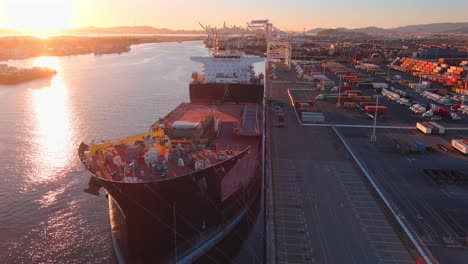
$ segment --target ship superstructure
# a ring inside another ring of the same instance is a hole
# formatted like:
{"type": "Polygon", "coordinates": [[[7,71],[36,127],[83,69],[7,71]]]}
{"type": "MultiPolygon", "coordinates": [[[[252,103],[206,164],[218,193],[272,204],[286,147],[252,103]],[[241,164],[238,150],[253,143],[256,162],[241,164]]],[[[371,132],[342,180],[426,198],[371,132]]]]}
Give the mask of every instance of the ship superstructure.
{"type": "Polygon", "coordinates": [[[211,56],[196,56],[189,58],[193,61],[203,63],[204,67],[204,71],[201,73],[194,72],[192,76],[192,83],[233,83],[252,84],[260,82],[261,78],[255,75],[253,64],[263,61],[263,58],[255,56],[248,56],[241,52],[235,51],[218,51],[211,56]]]}
{"type": "Polygon", "coordinates": [[[192,103],[211,103],[234,102],[260,102],[263,97],[263,79],[264,77],[262,73],[256,75],[253,64],[263,61],[263,58],[252,56],[248,56],[239,51],[217,51],[211,56],[203,56],[191,57],[192,61],[203,63],[203,71],[200,73],[196,72],[192,73],[192,80],[190,84],[190,98],[192,103]]]}

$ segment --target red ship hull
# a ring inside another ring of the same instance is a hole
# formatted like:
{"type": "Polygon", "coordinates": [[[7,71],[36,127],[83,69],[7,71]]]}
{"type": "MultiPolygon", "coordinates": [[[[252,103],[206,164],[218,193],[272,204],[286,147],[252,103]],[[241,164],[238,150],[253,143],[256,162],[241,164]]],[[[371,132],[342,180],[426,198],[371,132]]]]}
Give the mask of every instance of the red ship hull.
{"type": "Polygon", "coordinates": [[[190,93],[190,99],[192,103],[201,104],[210,104],[224,102],[247,103],[247,102],[254,103],[261,103],[263,99],[264,88],[264,84],[241,84],[235,83],[231,84],[215,83],[193,83],[189,85],[190,93]]]}

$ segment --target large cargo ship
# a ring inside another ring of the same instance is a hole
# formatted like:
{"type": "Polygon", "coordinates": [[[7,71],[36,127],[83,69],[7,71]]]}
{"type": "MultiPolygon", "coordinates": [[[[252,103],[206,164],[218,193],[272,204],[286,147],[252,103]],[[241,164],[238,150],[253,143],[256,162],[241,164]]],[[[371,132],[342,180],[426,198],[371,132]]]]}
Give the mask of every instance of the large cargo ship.
{"type": "Polygon", "coordinates": [[[260,195],[262,188],[261,166],[262,162],[263,85],[262,76],[256,76],[251,63],[262,61],[257,57],[248,57],[240,52],[216,52],[210,57],[191,57],[192,60],[204,63],[204,73],[194,73],[190,88],[190,103],[182,103],[167,115],[151,125],[147,133],[105,142],[86,144],[82,142],[78,150],[80,159],[92,175],[87,192],[99,195],[99,189],[103,187],[108,195],[113,244],[117,260],[121,263],[189,263],[193,262],[215,247],[247,214],[260,195]]]}

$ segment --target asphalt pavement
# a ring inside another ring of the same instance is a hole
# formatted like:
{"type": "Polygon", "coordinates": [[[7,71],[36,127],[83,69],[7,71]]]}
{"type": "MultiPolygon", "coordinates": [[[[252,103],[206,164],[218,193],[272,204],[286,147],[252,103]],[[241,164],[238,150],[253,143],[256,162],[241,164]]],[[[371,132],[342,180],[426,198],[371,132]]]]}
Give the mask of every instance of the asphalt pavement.
{"type": "MultiPolygon", "coordinates": [[[[274,127],[274,116],[267,114],[267,125],[270,129],[270,133],[267,137],[267,148],[270,148],[271,156],[266,158],[272,169],[275,232],[276,236],[276,263],[413,263],[415,262],[397,232],[385,215],[383,210],[364,181],[362,173],[347,153],[341,142],[330,127],[304,127],[299,124],[294,109],[288,104],[284,109],[286,124],[284,128],[274,127]]],[[[279,81],[275,82],[268,81],[267,90],[271,99],[277,101],[290,102],[286,91],[291,88],[305,88],[305,85],[294,83],[295,75],[290,72],[279,72],[279,81]]]]}

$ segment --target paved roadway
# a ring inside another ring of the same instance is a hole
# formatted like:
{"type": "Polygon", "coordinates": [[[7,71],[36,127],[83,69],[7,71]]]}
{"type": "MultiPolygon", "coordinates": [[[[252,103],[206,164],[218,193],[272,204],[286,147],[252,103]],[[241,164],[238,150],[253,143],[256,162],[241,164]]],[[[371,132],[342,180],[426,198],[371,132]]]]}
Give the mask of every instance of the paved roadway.
{"type": "MultiPolygon", "coordinates": [[[[298,124],[293,108],[288,105],[285,109],[287,128],[276,128],[272,123],[273,116],[266,119],[271,132],[267,139],[267,148],[271,147],[270,165],[272,169],[274,204],[274,214],[276,241],[276,259],[278,263],[414,263],[413,259],[363,181],[361,172],[347,154],[340,141],[330,127],[303,127],[298,124]]],[[[270,88],[271,99],[288,102],[287,89],[293,88],[293,84],[274,82],[270,88]]],[[[281,76],[288,73],[280,73],[280,78],[284,77],[291,78],[291,73],[287,76],[281,76]]]]}
{"type": "Polygon", "coordinates": [[[460,185],[438,184],[422,171],[426,169],[444,169],[457,170],[468,175],[468,157],[462,155],[453,149],[451,154],[437,148],[437,144],[443,144],[450,150],[450,138],[468,137],[468,133],[457,131],[449,131],[445,137],[431,136],[424,136],[418,131],[395,129],[385,129],[377,131],[377,141],[375,145],[369,144],[369,136],[372,129],[356,128],[339,128],[340,133],[344,136],[357,156],[365,165],[368,171],[391,199],[425,244],[433,253],[440,263],[466,263],[468,256],[465,243],[468,232],[468,214],[465,210],[468,206],[468,187],[460,185]],[[432,153],[403,155],[399,153],[394,146],[393,139],[420,141],[427,146],[434,146],[436,151],[432,153]]]}

